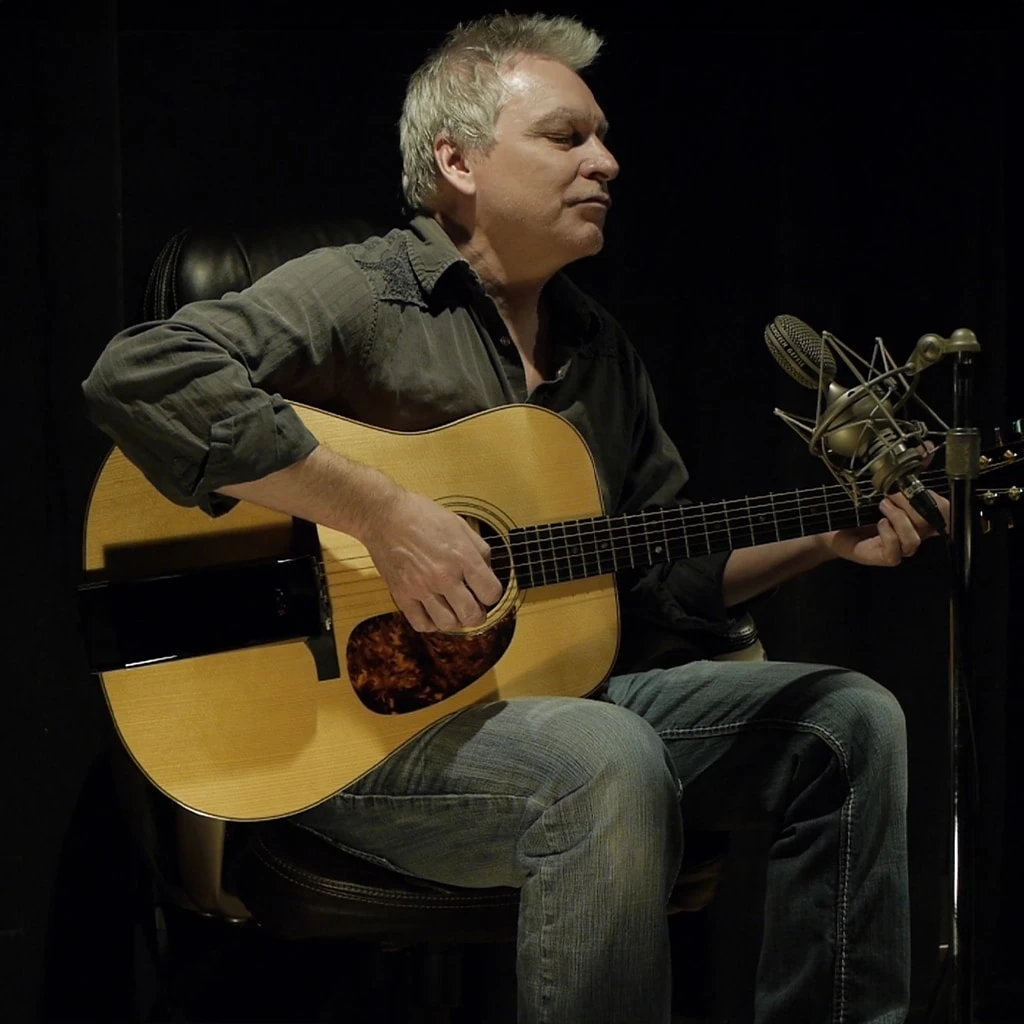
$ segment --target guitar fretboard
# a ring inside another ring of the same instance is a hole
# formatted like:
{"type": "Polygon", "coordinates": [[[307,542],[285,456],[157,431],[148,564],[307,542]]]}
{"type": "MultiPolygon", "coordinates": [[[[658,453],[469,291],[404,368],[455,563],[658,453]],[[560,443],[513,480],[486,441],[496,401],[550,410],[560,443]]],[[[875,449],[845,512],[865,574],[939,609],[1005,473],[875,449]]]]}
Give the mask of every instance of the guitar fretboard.
{"type": "Polygon", "coordinates": [[[876,521],[879,513],[875,501],[855,506],[841,488],[826,486],[689,506],[676,506],[617,516],[579,519],[513,529],[509,535],[509,550],[520,587],[527,588],[565,582],[687,558],[826,532],[876,521]]]}

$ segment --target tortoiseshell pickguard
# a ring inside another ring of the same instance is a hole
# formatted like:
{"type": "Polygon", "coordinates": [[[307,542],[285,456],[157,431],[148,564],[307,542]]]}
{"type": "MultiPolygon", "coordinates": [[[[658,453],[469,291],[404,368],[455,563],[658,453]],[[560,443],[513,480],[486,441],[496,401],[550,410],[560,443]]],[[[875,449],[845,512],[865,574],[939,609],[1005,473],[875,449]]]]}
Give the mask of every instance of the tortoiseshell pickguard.
{"type": "Polygon", "coordinates": [[[515,614],[510,614],[484,633],[466,635],[416,632],[403,614],[393,612],[362,621],[350,634],[346,653],[349,676],[356,693],[367,708],[381,714],[402,714],[435,704],[461,691],[492,668],[507,650],[515,631],[515,614]]]}

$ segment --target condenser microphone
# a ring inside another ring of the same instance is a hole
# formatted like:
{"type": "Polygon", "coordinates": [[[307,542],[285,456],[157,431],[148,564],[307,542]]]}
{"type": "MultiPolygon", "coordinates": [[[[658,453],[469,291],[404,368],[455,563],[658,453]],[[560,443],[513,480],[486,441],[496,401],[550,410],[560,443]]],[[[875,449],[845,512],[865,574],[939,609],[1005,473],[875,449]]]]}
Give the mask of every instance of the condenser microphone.
{"type": "Polygon", "coordinates": [[[779,315],[766,327],[764,336],[767,347],[782,369],[803,386],[813,390],[826,389],[834,380],[837,368],[834,357],[825,344],[823,338],[807,325],[795,317],[788,315],[779,315]]]}
{"type": "Polygon", "coordinates": [[[861,461],[870,471],[875,489],[884,494],[899,490],[923,519],[941,534],[946,534],[946,524],[935,500],[914,472],[924,459],[917,446],[907,446],[904,435],[895,423],[888,397],[893,385],[888,381],[889,391],[880,393],[869,381],[850,389],[842,389],[834,380],[837,368],[835,358],[822,336],[796,317],[780,314],[766,327],[764,336],[767,347],[780,366],[801,385],[820,392],[824,407],[812,436],[812,451],[823,446],[827,453],[861,461]]]}

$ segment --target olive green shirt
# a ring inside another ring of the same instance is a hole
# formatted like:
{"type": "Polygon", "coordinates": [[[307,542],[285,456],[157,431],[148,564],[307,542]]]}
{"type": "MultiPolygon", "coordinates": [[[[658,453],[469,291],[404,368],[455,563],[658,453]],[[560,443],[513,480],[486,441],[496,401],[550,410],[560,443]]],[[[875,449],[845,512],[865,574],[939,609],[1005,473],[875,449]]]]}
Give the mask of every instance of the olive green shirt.
{"type": "MultiPolygon", "coordinates": [[[[168,499],[218,515],[235,503],[217,489],[266,476],[308,455],[318,444],[288,403],[300,402],[380,427],[405,431],[429,429],[502,404],[526,402],[557,411],[579,430],[593,453],[607,512],[618,513],[681,501],[687,473],[678,451],[659,423],[653,387],[635,350],[614,318],[559,273],[545,287],[556,372],[528,394],[522,361],[502,319],[474,271],[435,220],[417,216],[408,227],[357,244],[319,249],[278,267],[240,293],[186,305],[169,321],[144,323],[122,331],[109,343],[83,386],[89,416],[168,499]]],[[[722,622],[721,583],[725,554],[690,560],[633,577],[628,585],[652,615],[667,616],[681,629],[722,622]]]]}

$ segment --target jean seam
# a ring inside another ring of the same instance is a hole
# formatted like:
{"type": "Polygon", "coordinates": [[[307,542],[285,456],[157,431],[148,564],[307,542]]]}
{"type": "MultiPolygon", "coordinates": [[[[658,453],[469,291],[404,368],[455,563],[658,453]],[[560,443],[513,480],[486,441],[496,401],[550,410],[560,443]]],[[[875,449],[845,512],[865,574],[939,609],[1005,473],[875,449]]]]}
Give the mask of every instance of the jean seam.
{"type": "MultiPolygon", "coordinates": [[[[539,962],[541,966],[541,992],[538,1002],[539,1020],[543,1022],[549,1019],[549,1008],[551,1004],[554,980],[550,973],[550,963],[547,946],[549,929],[549,898],[547,882],[542,872],[538,870],[536,879],[539,883],[540,905],[540,934],[538,939],[539,953],[539,962]]],[[[553,848],[553,843],[546,814],[554,804],[550,804],[541,811],[541,822],[548,850],[553,848]]]]}
{"type": "Polygon", "coordinates": [[[846,782],[847,794],[841,810],[839,843],[840,881],[837,897],[837,946],[834,985],[834,997],[836,1005],[833,1015],[834,1024],[844,1024],[846,1007],[847,927],[850,857],[850,831],[856,792],[850,774],[848,757],[840,740],[831,732],[817,723],[801,720],[779,719],[755,719],[710,726],[700,726],[659,730],[662,740],[697,738],[748,731],[763,727],[799,730],[812,733],[823,739],[833,750],[839,759],[846,782]]]}

